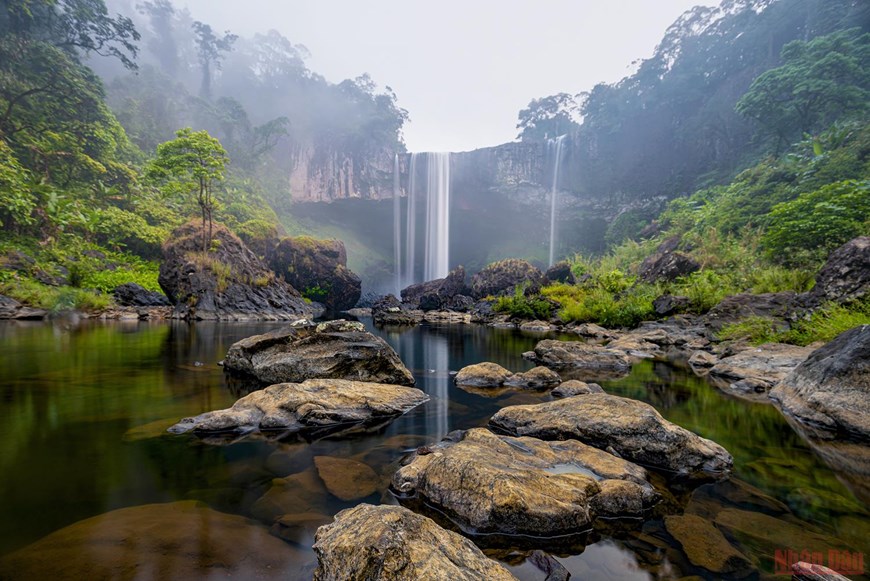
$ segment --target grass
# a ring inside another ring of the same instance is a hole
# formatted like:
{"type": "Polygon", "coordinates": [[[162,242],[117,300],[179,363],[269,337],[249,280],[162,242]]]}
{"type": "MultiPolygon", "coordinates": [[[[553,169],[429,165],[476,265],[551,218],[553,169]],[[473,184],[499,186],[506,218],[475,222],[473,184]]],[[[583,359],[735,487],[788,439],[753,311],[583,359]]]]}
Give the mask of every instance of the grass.
{"type": "Polygon", "coordinates": [[[20,278],[12,278],[0,283],[0,293],[8,296],[20,302],[29,306],[55,312],[74,309],[84,311],[98,311],[106,309],[114,304],[112,297],[94,290],[83,289],[71,287],[54,287],[42,284],[32,279],[22,277],[20,278]]]}
{"type": "Polygon", "coordinates": [[[552,313],[552,306],[550,302],[539,297],[526,297],[524,291],[524,287],[520,285],[515,287],[513,296],[505,296],[497,298],[493,308],[497,312],[508,314],[512,317],[523,319],[530,319],[549,320],[552,313]]]}
{"type": "Polygon", "coordinates": [[[870,324],[870,299],[866,299],[849,305],[830,304],[816,311],[807,318],[797,321],[788,328],[783,328],[783,323],[764,317],[750,317],[734,324],[723,327],[718,336],[721,340],[746,340],[754,345],[773,342],[779,342],[805,346],[817,342],[828,342],[840,334],[857,326],[870,324]]]}
{"type": "Polygon", "coordinates": [[[210,252],[191,252],[186,255],[186,258],[195,264],[198,268],[211,271],[215,276],[217,283],[217,292],[224,292],[228,287],[233,275],[233,270],[231,266],[220,261],[209,253],[210,252]]]}

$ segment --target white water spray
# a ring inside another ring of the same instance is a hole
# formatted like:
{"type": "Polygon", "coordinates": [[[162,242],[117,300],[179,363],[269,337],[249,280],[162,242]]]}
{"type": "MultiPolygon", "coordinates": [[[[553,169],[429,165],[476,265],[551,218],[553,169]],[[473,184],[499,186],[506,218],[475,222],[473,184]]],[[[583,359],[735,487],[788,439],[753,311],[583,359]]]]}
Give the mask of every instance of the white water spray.
{"type": "Polygon", "coordinates": [[[450,154],[443,152],[427,154],[427,185],[426,236],[424,281],[428,281],[446,277],[449,270],[449,208],[450,154]]]}
{"type": "Polygon", "coordinates": [[[548,140],[548,150],[552,150],[553,162],[553,166],[551,186],[550,230],[549,257],[549,266],[553,266],[555,257],[556,233],[556,211],[557,205],[558,183],[562,155],[563,145],[566,135],[562,135],[553,140],[548,140]]]}
{"type": "Polygon", "coordinates": [[[407,212],[406,227],[406,237],[405,260],[404,262],[405,270],[404,276],[400,286],[404,287],[415,282],[416,228],[415,230],[416,212],[415,204],[416,196],[416,183],[417,153],[411,153],[408,168],[407,212]]]}

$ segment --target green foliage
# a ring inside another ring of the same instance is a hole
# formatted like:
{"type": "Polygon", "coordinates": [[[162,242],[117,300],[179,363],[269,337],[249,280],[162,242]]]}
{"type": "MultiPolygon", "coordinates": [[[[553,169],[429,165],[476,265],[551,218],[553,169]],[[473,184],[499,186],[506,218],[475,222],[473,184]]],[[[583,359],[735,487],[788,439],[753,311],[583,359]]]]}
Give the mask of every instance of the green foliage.
{"type": "MultiPolygon", "coordinates": [[[[786,143],[803,134],[821,131],[836,120],[865,115],[870,107],[870,34],[861,34],[860,29],[851,29],[815,38],[807,42],[796,40],[785,45],[782,50],[783,65],[767,71],[754,80],[748,92],[736,103],[736,110],[743,115],[755,119],[786,143]]],[[[814,142],[814,150],[821,152],[821,145],[814,142]]]]}
{"type": "Polygon", "coordinates": [[[107,308],[112,305],[111,297],[92,290],[69,287],[54,287],[45,285],[28,278],[14,278],[0,283],[0,292],[17,300],[21,303],[55,312],[74,309],[84,311],[97,311],[107,308]]]}
{"type": "Polygon", "coordinates": [[[170,235],[166,228],[151,225],[139,215],[111,206],[96,212],[96,223],[93,229],[101,243],[126,249],[140,256],[147,258],[158,258],[161,253],[161,245],[170,235]]]}
{"type": "Polygon", "coordinates": [[[505,296],[497,298],[493,308],[496,312],[508,314],[512,317],[522,319],[548,320],[550,318],[552,306],[549,301],[536,297],[527,297],[525,293],[525,289],[524,285],[516,285],[513,296],[505,296]]]}
{"type": "Polygon", "coordinates": [[[764,248],[772,260],[787,264],[823,260],[830,252],[856,236],[870,232],[870,179],[861,181],[847,180],[831,184],[809,193],[803,194],[791,201],[779,204],[772,209],[768,219],[769,225],[762,241],[764,248]]]}
{"type": "Polygon", "coordinates": [[[736,340],[745,340],[754,345],[758,345],[771,342],[779,342],[782,338],[783,332],[782,323],[766,317],[757,316],[753,316],[723,327],[718,334],[718,339],[731,341],[736,340]]]}
{"type": "Polygon", "coordinates": [[[523,141],[541,141],[548,138],[553,138],[570,133],[578,129],[579,108],[574,96],[566,93],[561,93],[554,95],[532,100],[527,107],[519,112],[517,127],[521,131],[517,137],[523,141]]]}
{"type": "Polygon", "coordinates": [[[21,166],[11,149],[0,138],[0,193],[0,226],[9,229],[16,227],[22,228],[31,225],[35,222],[33,212],[36,208],[36,201],[29,189],[30,176],[28,171],[21,166]]]}
{"type": "Polygon", "coordinates": [[[209,135],[207,131],[194,131],[188,127],[176,132],[176,138],[158,146],[156,158],[148,165],[148,176],[163,186],[165,193],[181,195],[195,195],[202,214],[203,236],[202,249],[207,250],[212,230],[212,215],[215,208],[215,197],[214,188],[223,180],[226,166],[229,161],[227,154],[217,139],[209,135]],[[208,232],[204,229],[208,222],[208,232]]]}
{"type": "Polygon", "coordinates": [[[324,288],[319,285],[315,285],[310,287],[305,288],[302,292],[302,296],[310,301],[318,302],[322,302],[326,299],[329,294],[329,288],[324,288]]]}

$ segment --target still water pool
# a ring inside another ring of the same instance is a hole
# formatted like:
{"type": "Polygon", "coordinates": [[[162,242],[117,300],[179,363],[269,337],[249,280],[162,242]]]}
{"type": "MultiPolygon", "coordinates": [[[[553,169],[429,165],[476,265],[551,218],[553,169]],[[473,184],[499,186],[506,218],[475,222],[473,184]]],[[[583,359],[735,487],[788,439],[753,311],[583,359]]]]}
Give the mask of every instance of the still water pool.
{"type": "MultiPolygon", "coordinates": [[[[500,407],[550,400],[548,394],[507,390],[499,393],[468,392],[454,386],[450,372],[472,363],[491,360],[517,372],[532,367],[520,357],[545,335],[473,326],[423,326],[398,332],[369,328],[393,346],[431,400],[376,433],[306,442],[247,439],[227,446],[212,446],[193,437],[165,434],[165,427],[183,417],[230,406],[240,394],[237,384],[227,378],[217,364],[234,341],[275,328],[274,323],[207,323],[87,322],[77,325],[0,322],[0,558],[74,523],[120,508],[195,499],[220,512],[253,518],[255,503],[282,477],[299,483],[299,494],[291,494],[290,512],[307,516],[282,532],[292,551],[292,565],[283,578],[310,578],[315,554],[310,550],[317,522],[359,502],[396,503],[387,490],[390,475],[408,450],[436,441],[451,430],[483,426],[500,407]],[[366,462],[381,478],[380,490],[366,498],[343,502],[326,490],[313,467],[316,455],[366,462]]],[[[600,382],[608,393],[639,399],[654,405],[666,418],[724,446],[736,459],[733,479],[674,494],[673,505],[711,521],[759,568],[761,578],[773,577],[776,550],[837,550],[866,553],[870,546],[870,515],[866,493],[870,486],[850,469],[848,456],[827,464],[772,406],[730,398],[690,372],[665,362],[638,363],[627,377],[600,382]]],[[[487,547],[488,554],[504,562],[519,579],[543,579],[547,576],[529,558],[531,548],[547,550],[577,579],[675,579],[690,575],[717,578],[690,563],[659,517],[642,524],[590,534],[581,545],[557,547],[545,539],[534,547],[487,547]]],[[[173,577],[170,571],[142,572],[129,577],[173,577]]]]}

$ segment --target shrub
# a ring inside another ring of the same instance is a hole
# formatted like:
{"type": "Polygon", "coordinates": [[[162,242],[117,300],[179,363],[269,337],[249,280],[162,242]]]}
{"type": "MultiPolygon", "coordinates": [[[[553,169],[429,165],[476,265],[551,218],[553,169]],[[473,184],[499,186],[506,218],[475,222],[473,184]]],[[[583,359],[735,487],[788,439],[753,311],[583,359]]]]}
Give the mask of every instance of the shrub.
{"type": "Polygon", "coordinates": [[[783,330],[780,323],[770,318],[758,316],[753,316],[723,327],[718,334],[719,340],[735,340],[744,339],[755,345],[771,342],[777,342],[782,340],[783,330]]]}
{"type": "Polygon", "coordinates": [[[523,285],[516,285],[513,296],[499,297],[496,301],[493,307],[494,311],[508,314],[512,317],[523,319],[541,319],[546,320],[551,317],[552,306],[550,302],[539,297],[526,297],[523,285]]]}

